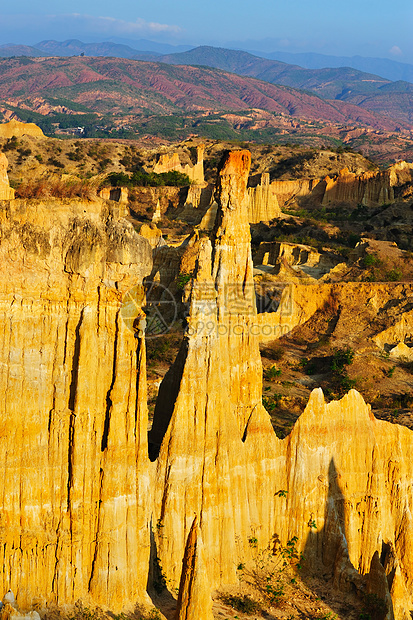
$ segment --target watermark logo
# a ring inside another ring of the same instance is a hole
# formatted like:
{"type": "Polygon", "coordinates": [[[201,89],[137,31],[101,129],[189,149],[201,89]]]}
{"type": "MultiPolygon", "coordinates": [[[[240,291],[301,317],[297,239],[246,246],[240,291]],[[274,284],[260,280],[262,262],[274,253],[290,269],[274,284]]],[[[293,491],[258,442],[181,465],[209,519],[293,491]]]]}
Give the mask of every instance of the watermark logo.
{"type": "MultiPolygon", "coordinates": [[[[186,333],[190,336],[202,336],[231,334],[241,336],[247,332],[254,336],[278,338],[291,330],[288,319],[293,314],[293,287],[282,285],[265,288],[261,286],[258,292],[252,283],[223,284],[218,290],[212,282],[198,282],[194,285],[191,303],[191,313],[189,313],[189,304],[180,304],[180,318],[187,320],[186,333]]],[[[171,290],[158,282],[150,281],[132,287],[124,296],[121,309],[121,315],[128,328],[134,333],[135,337],[151,339],[162,336],[169,332],[178,319],[178,304],[174,294],[171,290]]]]}
{"type": "Polygon", "coordinates": [[[127,327],[138,337],[144,336],[148,339],[162,336],[168,332],[177,320],[178,314],[177,303],[174,296],[170,290],[158,282],[149,281],[135,286],[128,291],[124,296],[121,308],[121,315],[127,327]]]}

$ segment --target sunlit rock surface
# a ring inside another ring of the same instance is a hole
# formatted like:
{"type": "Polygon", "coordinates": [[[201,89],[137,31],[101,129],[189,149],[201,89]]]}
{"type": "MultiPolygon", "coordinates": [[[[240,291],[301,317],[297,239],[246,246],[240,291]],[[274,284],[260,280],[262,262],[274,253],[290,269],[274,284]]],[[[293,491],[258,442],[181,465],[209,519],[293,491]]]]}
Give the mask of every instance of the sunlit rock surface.
{"type": "MultiPolygon", "coordinates": [[[[321,390],[315,390],[288,438],[279,440],[261,403],[262,376],[249,235],[247,181],[251,156],[245,150],[228,154],[221,164],[216,194],[217,214],[212,236],[195,237],[188,248],[187,265],[194,266],[194,278],[188,285],[190,309],[186,333],[177,359],[161,385],[148,447],[147,428],[145,346],[122,315],[123,299],[152,269],[151,245],[104,202],[60,201],[13,201],[0,209],[0,325],[1,422],[0,463],[0,527],[3,555],[0,587],[15,591],[20,607],[29,609],[34,599],[63,605],[80,599],[117,611],[145,599],[151,557],[157,557],[169,588],[182,588],[176,617],[193,620],[202,606],[209,620],[210,591],[221,585],[237,584],[237,563],[251,558],[251,537],[264,549],[275,533],[284,545],[295,535],[307,561],[307,569],[332,580],[337,589],[376,593],[392,602],[395,620],[408,620],[413,607],[412,432],[404,427],[376,420],[360,395],[353,390],[338,402],[326,403],[321,390]]],[[[386,304],[390,282],[296,287],[289,328],[310,316],[335,293],[343,307],[336,329],[345,329],[345,315],[364,293],[367,301],[358,308],[367,318],[386,304]]],[[[400,343],[410,324],[408,315],[391,333],[382,333],[380,344],[400,343]]],[[[407,297],[409,284],[395,284],[400,297],[407,297]]],[[[154,270],[161,275],[161,263],[154,270]]]]}
{"type": "Polygon", "coordinates": [[[134,335],[126,326],[120,315],[123,294],[150,272],[152,260],[149,244],[135,233],[131,225],[115,216],[102,202],[91,203],[79,201],[13,201],[12,206],[0,209],[0,287],[0,386],[2,439],[0,444],[1,490],[1,533],[3,556],[0,589],[12,588],[22,606],[29,605],[34,598],[59,604],[90,596],[96,602],[118,609],[144,593],[149,555],[148,523],[149,519],[146,423],[146,400],[142,392],[145,374],[137,381],[141,360],[134,335]]]}

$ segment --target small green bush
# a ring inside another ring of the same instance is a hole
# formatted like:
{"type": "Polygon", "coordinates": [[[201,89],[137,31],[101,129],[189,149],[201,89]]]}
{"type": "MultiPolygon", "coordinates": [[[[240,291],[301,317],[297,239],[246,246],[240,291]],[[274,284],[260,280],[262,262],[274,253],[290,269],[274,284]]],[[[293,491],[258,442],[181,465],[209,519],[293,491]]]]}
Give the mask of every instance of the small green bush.
{"type": "Polygon", "coordinates": [[[334,353],[331,365],[331,370],[340,372],[343,371],[344,367],[351,364],[354,359],[354,351],[350,347],[346,347],[348,348],[337,349],[334,353]]]}
{"type": "Polygon", "coordinates": [[[402,270],[394,268],[387,272],[386,272],[384,277],[385,281],[396,282],[402,280],[403,276],[402,270]]]}
{"type": "Polygon", "coordinates": [[[281,369],[278,368],[274,365],[266,369],[264,369],[263,374],[265,380],[271,381],[280,376],[281,374],[281,369]]]}
{"type": "Polygon", "coordinates": [[[192,275],[188,273],[180,273],[176,278],[175,282],[177,287],[179,290],[183,290],[188,283],[191,279],[192,275]]]}
{"type": "Polygon", "coordinates": [[[267,411],[267,412],[271,414],[279,405],[282,398],[282,395],[278,393],[275,394],[267,397],[263,396],[262,401],[264,407],[267,411]]]}
{"type": "Polygon", "coordinates": [[[254,562],[252,567],[248,568],[242,565],[240,578],[255,590],[266,605],[279,606],[285,597],[288,584],[295,584],[295,577],[291,578],[291,571],[300,569],[303,558],[302,554],[297,549],[298,538],[295,536],[288,541],[285,547],[283,547],[279,538],[275,533],[270,543],[266,549],[259,549],[257,539],[253,537],[254,545],[249,544],[255,549],[254,554],[254,562]]]}
{"type": "Polygon", "coordinates": [[[380,259],[375,255],[373,254],[367,254],[366,256],[361,259],[360,263],[362,267],[366,268],[374,266],[379,266],[381,263],[380,259]]]}
{"type": "Polygon", "coordinates": [[[3,145],[2,150],[5,151],[13,150],[17,149],[19,143],[15,135],[10,138],[6,140],[8,141],[3,145]]]}

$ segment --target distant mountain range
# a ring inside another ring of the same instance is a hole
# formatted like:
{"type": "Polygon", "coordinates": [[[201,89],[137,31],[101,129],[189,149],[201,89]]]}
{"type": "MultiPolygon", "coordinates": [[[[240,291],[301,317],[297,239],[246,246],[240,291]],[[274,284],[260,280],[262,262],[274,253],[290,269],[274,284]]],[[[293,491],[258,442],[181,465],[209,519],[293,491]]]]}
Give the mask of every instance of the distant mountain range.
{"type": "Polygon", "coordinates": [[[170,114],[181,112],[222,112],[258,109],[302,119],[335,123],[367,126],[386,131],[394,131],[399,126],[411,128],[412,124],[402,119],[392,118],[348,102],[339,100],[326,100],[312,93],[209,67],[175,65],[155,62],[143,62],[130,59],[74,56],[69,58],[47,58],[43,60],[26,58],[0,59],[0,105],[19,106],[48,114],[48,103],[64,106],[68,109],[115,115],[170,114]]]}
{"type": "MultiPolygon", "coordinates": [[[[30,57],[77,56],[82,54],[88,56],[118,57],[122,58],[147,59],[151,60],[160,57],[161,53],[152,49],[140,51],[132,48],[128,45],[109,41],[101,43],[85,43],[76,39],[72,39],[61,42],[52,40],[41,41],[34,46],[16,45],[10,44],[4,45],[0,45],[0,57],[26,56],[30,57]]],[[[146,45],[146,40],[141,42],[146,45]]],[[[173,46],[163,46],[169,48],[173,46]]]]}
{"type": "Polygon", "coordinates": [[[403,81],[394,82],[376,75],[362,72],[348,67],[316,69],[308,69],[278,61],[255,56],[247,52],[204,46],[185,52],[161,56],[160,61],[173,64],[210,66],[272,83],[309,91],[326,99],[334,99],[353,104],[389,117],[407,122],[413,122],[413,84],[403,81]]]}
{"type": "MultiPolygon", "coordinates": [[[[308,69],[278,61],[255,56],[247,52],[205,46],[201,46],[186,52],[161,56],[159,60],[170,64],[197,65],[209,66],[274,83],[312,91],[324,98],[336,99],[345,99],[348,94],[356,92],[365,94],[375,92],[393,82],[373,74],[364,73],[348,67],[336,68],[308,69]]],[[[409,89],[413,90],[413,84],[403,83],[403,90],[409,89]]]]}
{"type": "MultiPolygon", "coordinates": [[[[8,44],[0,46],[0,56],[7,57],[24,55],[37,57],[51,55],[68,56],[83,53],[89,56],[114,56],[123,58],[152,59],[162,55],[178,53],[191,50],[196,46],[183,45],[177,46],[141,39],[137,40],[114,37],[104,43],[86,43],[73,39],[62,42],[50,40],[40,42],[32,46],[8,44]]],[[[349,57],[328,55],[313,53],[292,53],[280,51],[270,52],[264,52],[252,50],[241,50],[234,51],[246,51],[255,56],[275,60],[309,69],[315,69],[349,67],[360,71],[377,75],[392,81],[404,80],[413,83],[413,65],[388,59],[356,56],[349,57]]]]}
{"type": "Polygon", "coordinates": [[[393,81],[403,80],[404,81],[413,82],[413,65],[388,59],[380,58],[356,56],[349,57],[328,55],[313,53],[292,53],[279,51],[267,54],[262,52],[250,51],[251,54],[292,64],[297,64],[304,68],[313,69],[346,67],[350,67],[364,72],[376,74],[393,81]]]}

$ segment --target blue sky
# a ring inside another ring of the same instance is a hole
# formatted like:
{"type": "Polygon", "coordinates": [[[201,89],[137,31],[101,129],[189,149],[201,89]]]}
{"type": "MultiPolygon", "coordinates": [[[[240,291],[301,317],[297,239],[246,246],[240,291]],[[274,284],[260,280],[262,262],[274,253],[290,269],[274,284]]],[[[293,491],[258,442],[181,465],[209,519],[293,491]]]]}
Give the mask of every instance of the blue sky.
{"type": "Polygon", "coordinates": [[[106,4],[96,0],[73,0],[64,3],[57,0],[16,0],[3,9],[0,16],[0,43],[34,43],[43,39],[57,39],[78,38],[89,41],[102,41],[114,37],[136,40],[143,38],[175,44],[201,44],[224,45],[234,42],[247,49],[280,50],[295,52],[306,51],[340,55],[380,56],[413,63],[413,45],[411,33],[413,26],[413,0],[349,0],[345,2],[334,0],[293,0],[289,2],[277,0],[256,0],[249,2],[242,0],[206,0],[199,2],[195,0],[119,0],[106,4]]]}

